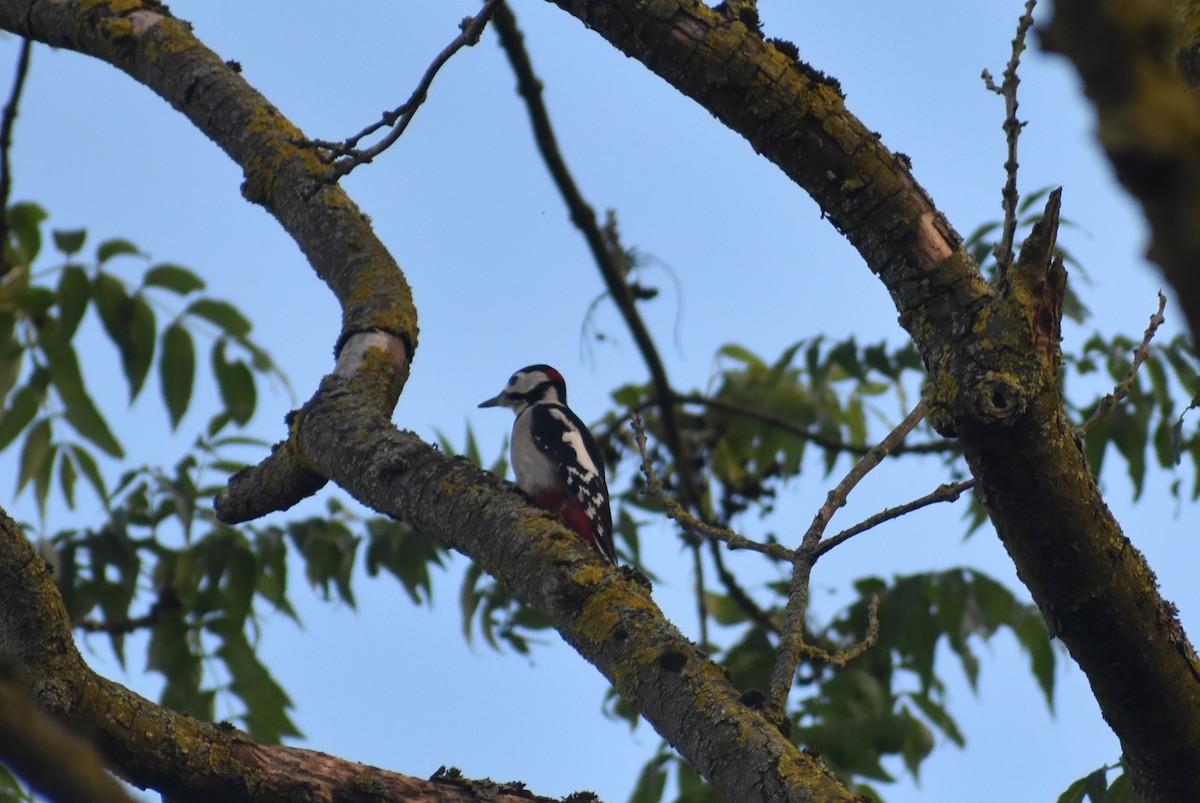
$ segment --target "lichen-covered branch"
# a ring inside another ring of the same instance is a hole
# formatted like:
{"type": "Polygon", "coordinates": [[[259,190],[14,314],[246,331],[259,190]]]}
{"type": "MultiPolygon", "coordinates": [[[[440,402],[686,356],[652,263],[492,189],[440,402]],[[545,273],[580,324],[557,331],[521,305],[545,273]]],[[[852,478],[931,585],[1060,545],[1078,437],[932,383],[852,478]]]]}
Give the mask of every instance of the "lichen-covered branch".
{"type": "Polygon", "coordinates": [[[1173,288],[1190,327],[1193,343],[1200,343],[1200,226],[1195,225],[1200,216],[1200,102],[1195,89],[1199,75],[1196,55],[1200,17],[1193,4],[1172,0],[1056,0],[1053,17],[1041,37],[1044,46],[1071,59],[1097,112],[1100,140],[1123,185],[1141,204],[1151,229],[1150,255],[1173,288]]]}
{"type": "Polygon", "coordinates": [[[532,507],[507,484],[463,460],[451,459],[410,433],[396,431],[370,398],[369,379],[360,376],[326,377],[325,386],[300,413],[299,438],[305,453],[326,458],[329,475],[354,497],[381,512],[398,517],[463,552],[549,618],[559,633],[610,680],[618,692],[703,775],[730,799],[772,801],[851,800],[855,797],[741,699],[722,671],[663,617],[647,589],[594,559],[593,553],[556,518],[532,507]]]}
{"type": "MultiPolygon", "coordinates": [[[[931,422],[941,433],[959,437],[980,498],[1044,617],[1088,676],[1103,712],[1121,740],[1135,784],[1148,800],[1200,800],[1200,709],[1200,665],[1170,603],[1162,598],[1148,566],[1112,517],[1076,445],[1058,388],[1058,323],[1066,272],[1052,254],[1059,199],[1051,198],[1054,225],[1035,232],[1001,287],[986,284],[955,233],[897,156],[847,110],[834,82],[765,41],[758,32],[693,0],[553,0],[717,117],[806,190],[884,284],[931,374],[931,422]]],[[[1104,101],[1131,115],[1104,140],[1123,180],[1136,186],[1155,231],[1155,254],[1178,293],[1195,332],[1200,317],[1200,226],[1200,115],[1165,81],[1162,92],[1136,94],[1138,82],[1163,71],[1159,48],[1171,45],[1170,28],[1145,9],[1166,9],[1166,0],[1096,3],[1059,0],[1061,48],[1076,42],[1086,83],[1112,79],[1104,101]],[[1105,27],[1120,8],[1152,24],[1128,42],[1105,27]],[[1147,72],[1128,60],[1145,51],[1147,72]]]]}
{"type": "MultiPolygon", "coordinates": [[[[106,763],[131,784],[160,791],[167,800],[201,803],[214,800],[280,803],[302,799],[370,803],[379,799],[463,803],[484,799],[504,803],[551,800],[501,784],[470,780],[451,772],[429,780],[397,774],[309,750],[254,742],[249,735],[230,726],[205,723],[160,707],[119,685],[96,675],[84,662],[73,642],[66,611],[49,569],[11,519],[0,510],[0,654],[17,666],[0,669],[0,758],[12,759],[12,750],[20,753],[11,765],[32,781],[45,781],[34,762],[56,755],[41,750],[29,755],[44,740],[62,740],[70,735],[54,733],[53,725],[26,718],[15,744],[5,716],[20,713],[20,691],[101,749],[106,763]],[[19,686],[10,677],[16,672],[23,678],[19,686]]],[[[49,781],[66,790],[59,800],[128,801],[110,777],[100,772],[100,781],[88,776],[87,751],[77,743],[49,781]]]]}
{"type": "MultiPolygon", "coordinates": [[[[160,95],[224,150],[244,171],[243,195],[268,210],[294,239],[343,307],[343,331],[337,339],[338,352],[349,338],[364,332],[382,332],[400,344],[384,353],[407,366],[417,342],[416,311],[409,288],[397,264],[373,232],[366,217],[339,187],[321,181],[327,169],[306,137],[228,64],[196,39],[190,27],[153,0],[120,2],[26,0],[0,4],[0,28],[58,47],[69,48],[109,62],[160,95]]],[[[249,498],[226,493],[227,506],[245,517],[289,506],[321,486],[324,478],[293,448],[281,448],[252,472],[255,488],[249,498]]]]}

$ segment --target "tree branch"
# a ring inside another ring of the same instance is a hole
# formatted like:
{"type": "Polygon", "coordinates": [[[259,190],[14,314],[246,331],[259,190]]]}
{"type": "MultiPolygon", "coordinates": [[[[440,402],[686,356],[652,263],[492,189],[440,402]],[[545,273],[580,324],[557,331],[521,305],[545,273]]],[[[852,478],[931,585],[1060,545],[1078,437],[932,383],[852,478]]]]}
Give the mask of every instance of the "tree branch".
{"type": "Polygon", "coordinates": [[[7,212],[11,190],[11,174],[10,153],[12,142],[12,133],[28,71],[32,42],[25,38],[22,42],[12,89],[0,119],[0,278],[7,274],[10,268],[3,254],[3,250],[7,243],[8,232],[7,223],[7,212]]]}
{"type": "MultiPolygon", "coordinates": [[[[106,762],[132,784],[157,789],[165,798],[186,803],[211,801],[281,803],[302,799],[372,803],[381,799],[454,803],[471,803],[483,799],[505,803],[550,802],[550,798],[534,796],[518,785],[468,780],[459,773],[439,772],[429,780],[401,775],[308,750],[254,742],[249,735],[226,724],[212,725],[162,708],[119,685],[96,675],[84,662],[72,640],[65,608],[49,569],[11,519],[0,510],[0,653],[12,656],[25,676],[23,685],[41,707],[102,748],[106,762]]],[[[71,758],[55,768],[51,776],[26,762],[37,761],[35,739],[61,740],[68,737],[35,712],[21,710],[24,703],[9,679],[0,676],[0,756],[32,780],[77,790],[59,793],[60,800],[128,801],[109,776],[99,773],[111,786],[96,780],[86,762],[91,746],[73,744],[71,758]],[[23,717],[15,734],[8,723],[17,714],[23,717]],[[78,793],[84,782],[103,793],[78,793]]]]}
{"type": "Polygon", "coordinates": [[[460,24],[460,34],[435,57],[407,101],[399,107],[382,115],[381,119],[339,143],[317,140],[308,143],[328,153],[322,155],[322,161],[335,163],[325,180],[331,182],[339,180],[358,166],[370,162],[397,141],[404,133],[419,108],[426,100],[434,78],[447,61],[462,49],[477,44],[490,18],[503,0],[489,0],[477,16],[464,18],[460,24]],[[379,142],[368,148],[358,149],[359,141],[385,127],[392,128],[379,142]]]}
{"type": "Polygon", "coordinates": [[[1020,81],[1018,71],[1021,55],[1025,49],[1027,33],[1034,23],[1032,13],[1037,0],[1027,0],[1024,14],[1020,17],[1016,34],[1012,42],[1012,55],[1004,71],[1002,84],[997,87],[986,68],[981,75],[987,88],[1001,96],[1005,103],[1005,119],[1003,125],[1007,146],[1007,159],[1004,166],[1006,179],[1002,192],[1002,204],[1004,215],[1001,240],[996,249],[997,276],[1003,276],[1012,262],[1014,241],[1017,224],[1017,208],[1019,197],[1017,182],[1018,163],[1017,158],[1017,147],[1020,134],[1025,124],[1019,121],[1016,115],[1018,106],[1017,91],[1020,81]]]}
{"type": "Polygon", "coordinates": [[[1096,422],[1109,415],[1128,394],[1132,388],[1140,368],[1149,354],[1150,345],[1158,329],[1165,321],[1164,315],[1167,299],[1160,291],[1158,295],[1159,303],[1157,310],[1151,317],[1141,343],[1134,353],[1133,359],[1127,374],[1111,393],[1107,394],[1101,399],[1092,415],[1075,429],[1076,437],[1083,438],[1096,422]]]}
{"type": "Polygon", "coordinates": [[[828,494],[825,502],[815,515],[794,555],[792,576],[783,619],[783,627],[778,646],[765,707],[768,713],[778,721],[783,721],[787,699],[800,661],[807,655],[841,666],[870,647],[878,634],[878,599],[874,597],[870,610],[870,625],[864,641],[843,655],[832,656],[806,644],[804,639],[811,571],[822,553],[819,548],[823,533],[836,510],[845,505],[849,494],[866,475],[891,453],[929,412],[928,398],[923,398],[909,414],[886,436],[865,455],[828,494]]]}
{"type": "Polygon", "coordinates": [[[0,761],[10,767],[36,791],[54,801],[87,801],[91,803],[133,803],[131,799],[116,780],[105,771],[94,745],[74,734],[36,705],[26,692],[23,673],[0,656],[0,761]]]}
{"type": "Polygon", "coordinates": [[[665,619],[645,588],[595,560],[594,553],[556,518],[532,506],[505,482],[461,460],[450,459],[410,433],[397,432],[371,399],[368,376],[331,377],[298,417],[298,437],[306,454],[322,456],[324,471],[356,499],[381,512],[401,519],[467,555],[548,618],[562,637],[603,673],[626,700],[703,775],[728,797],[744,799],[749,788],[763,801],[853,800],[853,796],[778,732],[759,712],[746,707],[722,671],[665,619]]]}
{"type": "Polygon", "coordinates": [[[673,403],[675,397],[663,362],[654,341],[636,307],[636,299],[627,282],[629,266],[618,237],[614,220],[606,229],[602,228],[570,172],[560,151],[549,116],[541,97],[542,85],[535,73],[515,16],[508,5],[504,4],[496,12],[495,27],[501,43],[517,78],[519,95],[524,99],[539,151],[569,211],[572,222],[581,231],[613,301],[630,331],[648,369],[663,423],[664,441],[675,459],[685,506],[696,508],[699,501],[688,467],[688,455],[681,437],[673,403]]]}
{"type": "MultiPolygon", "coordinates": [[[[1200,229],[1194,222],[1200,218],[1200,101],[1180,74],[1177,54],[1173,49],[1181,3],[1164,0],[1059,0],[1042,37],[1043,47],[1063,54],[1073,63],[1098,114],[1100,140],[1124,187],[1141,203],[1151,230],[1150,258],[1158,264],[1174,290],[1190,327],[1193,343],[1200,343],[1200,229]]],[[[1196,40],[1196,12],[1191,9],[1188,38],[1193,48],[1196,40]]],[[[1187,74],[1196,81],[1195,61],[1185,60],[1184,65],[1192,65],[1187,74]]]]}
{"type": "MultiPolygon", "coordinates": [[[[1104,715],[1121,740],[1136,786],[1155,800],[1200,800],[1200,775],[1182,769],[1200,765],[1200,665],[1170,603],[1162,598],[1145,559],[1133,548],[1108,510],[1074,440],[1057,384],[1055,300],[1066,279],[1061,264],[1022,255],[1014,265],[1016,279],[994,289],[983,280],[960,239],[899,160],[848,110],[832,81],[774,47],[739,21],[730,21],[695,0],[553,0],[627,55],[637,59],[738,133],[811,195],[886,287],[930,372],[931,422],[943,435],[957,435],[998,534],[1052,630],[1062,639],[1091,682],[1104,715]]],[[[1200,327],[1200,229],[1200,112],[1179,91],[1178,75],[1163,83],[1164,91],[1137,94],[1138,81],[1171,73],[1157,49],[1171,42],[1168,3],[1064,0],[1056,6],[1056,47],[1070,48],[1099,104],[1106,146],[1122,178],[1142,199],[1155,232],[1154,254],[1178,292],[1194,334],[1200,327]],[[1126,37],[1114,21],[1124,15],[1139,25],[1139,35],[1126,37]]]]}

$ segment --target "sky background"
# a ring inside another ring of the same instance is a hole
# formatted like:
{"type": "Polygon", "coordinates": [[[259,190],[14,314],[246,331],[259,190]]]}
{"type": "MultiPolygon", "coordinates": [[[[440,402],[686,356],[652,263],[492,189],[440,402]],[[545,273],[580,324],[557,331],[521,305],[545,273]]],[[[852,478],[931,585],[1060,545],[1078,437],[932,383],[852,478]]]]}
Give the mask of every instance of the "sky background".
{"type": "MultiPolygon", "coordinates": [[[[514,3],[567,163],[595,209],[616,208],[624,241],[661,264],[645,277],[664,291],[643,309],[678,389],[707,388],[718,347],[736,342],[769,359],[801,337],[906,342],[887,293],[804,193],[702,109],[548,2],[514,3]]],[[[512,416],[475,406],[498,391],[513,369],[538,361],[556,365],[568,378],[573,406],[586,422],[598,419],[613,388],[648,376],[612,305],[600,303],[592,321],[604,342],[581,339],[581,328],[603,285],[538,156],[505,58],[491,32],[447,64],[409,130],[394,148],[343,181],[411,282],[420,316],[421,342],[394,421],[430,440],[440,431],[460,445],[469,423],[488,462],[500,453],[512,416]]],[[[465,559],[457,558],[436,582],[432,608],[414,608],[392,580],[358,582],[359,609],[322,601],[292,574],[304,629],[279,616],[266,617],[260,653],[293,700],[304,746],[419,777],[451,764],[473,777],[521,780],[540,795],[592,789],[611,802],[624,800],[659,739],[644,722],[634,731],[599,714],[607,682],[551,632],[529,659],[464,643],[456,596],[465,559]]],[[[126,236],[156,260],[183,263],[205,277],[211,295],[239,304],[294,388],[262,392],[251,433],[271,442],[284,437],[283,414],[309,396],[331,364],[341,316],[335,301],[276,222],[240,196],[241,171],[160,98],[105,63],[38,46],[15,132],[13,198],[44,205],[53,228],[89,228],[91,241],[126,236]]],[[[851,111],[913,162],[915,175],[961,235],[1001,215],[1003,102],[979,80],[982,68],[1001,75],[1022,3],[877,2],[805,4],[759,0],[765,33],[794,41],[806,62],[841,81],[851,111]]],[[[340,140],[400,104],[477,3],[176,0],[170,8],[310,137],[340,140]]],[[[940,744],[919,778],[882,788],[890,802],[1052,800],[1072,781],[1120,754],[1081,673],[1061,651],[1055,716],[1050,715],[1013,639],[1002,633],[986,646],[977,693],[943,655],[950,705],[968,741],[966,750],[940,744]]],[[[1091,279],[1071,278],[1095,316],[1083,326],[1065,325],[1066,351],[1097,330],[1139,337],[1155,305],[1160,276],[1144,261],[1145,229],[1095,143],[1092,117],[1068,64],[1033,45],[1021,69],[1021,190],[1063,185],[1064,242],[1091,279]]],[[[921,513],[858,537],[822,560],[814,577],[813,614],[828,617],[846,601],[850,579],[966,565],[980,568],[1028,598],[990,528],[964,541],[963,503],[921,513]]],[[[1195,506],[1171,499],[1159,474],[1136,505],[1121,461],[1110,459],[1102,480],[1110,504],[1193,632],[1200,632],[1195,506]]],[[[216,391],[200,381],[190,414],[173,435],[153,385],[129,412],[117,357],[92,320],[84,372],[134,464],[172,464],[206,424],[216,391]]],[[[833,522],[837,528],[928,492],[948,478],[935,461],[877,470],[833,522]]],[[[697,636],[688,559],[669,527],[644,530],[646,561],[662,578],[654,597],[686,634],[697,636]]],[[[773,530],[797,538],[837,477],[823,478],[815,465],[783,493],[773,530]]],[[[152,697],[158,684],[140,674],[144,653],[131,641],[128,671],[112,663],[105,639],[92,638],[84,652],[100,671],[152,697]]],[[[0,499],[18,518],[37,524],[29,493],[14,500],[16,448],[0,455],[0,499]]],[[[94,499],[72,515],[52,500],[46,532],[97,520],[94,499]]],[[[7,86],[19,45],[12,37],[0,41],[0,86],[7,86]]],[[[1162,338],[1181,331],[1172,305],[1162,338]]],[[[299,512],[321,510],[329,489],[299,512]]],[[[129,259],[129,277],[139,276],[146,263],[129,259]]]]}

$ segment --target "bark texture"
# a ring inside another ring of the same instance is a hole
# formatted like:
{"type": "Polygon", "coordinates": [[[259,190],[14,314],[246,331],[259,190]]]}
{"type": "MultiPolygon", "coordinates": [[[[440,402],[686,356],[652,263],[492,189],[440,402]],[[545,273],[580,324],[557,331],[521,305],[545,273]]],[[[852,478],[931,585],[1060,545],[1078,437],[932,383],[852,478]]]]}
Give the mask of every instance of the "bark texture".
{"type": "MultiPolygon", "coordinates": [[[[906,159],[891,152],[846,109],[835,81],[788,56],[741,23],[686,0],[555,0],[559,5],[713,113],[807,191],[885,285],[930,371],[936,426],[959,437],[997,531],[1050,624],[1091,680],[1104,714],[1122,740],[1135,781],[1149,800],[1200,800],[1200,683],[1196,657],[1147,565],[1113,520],[1076,446],[1057,389],[1057,323],[1064,273],[1051,258],[1058,199],[1012,270],[997,287],[984,281],[954,231],[908,171],[906,159]]],[[[731,799],[774,801],[849,800],[853,797],[736,696],[721,672],[665,621],[645,590],[599,564],[558,522],[530,508],[495,479],[391,427],[390,415],[416,341],[415,312],[399,271],[341,190],[316,183],[321,166],[295,129],[160,7],[134,0],[39,2],[0,3],[0,27],[110,61],[163,95],[245,167],[245,195],[269,208],[293,235],[346,309],[342,343],[361,332],[381,331],[401,345],[371,343],[338,370],[294,419],[283,459],[335,482],[369,506],[403,519],[470,556],[550,617],[558,629],[697,768],[731,799]]],[[[96,727],[106,716],[98,701],[118,692],[93,676],[64,689],[96,727]]],[[[106,754],[136,765],[142,748],[102,741],[106,754]]],[[[120,709],[122,723],[150,715],[143,702],[120,709]]],[[[8,640],[20,649],[27,636],[19,613],[8,640]]],[[[169,785],[171,765],[144,776],[169,785]]],[[[254,492],[244,476],[230,504],[254,492]]],[[[198,737],[220,745],[220,731],[198,737]]],[[[176,754],[186,767],[194,754],[176,754]]]]}
{"type": "MultiPolygon", "coordinates": [[[[1076,444],[1057,386],[1057,332],[1046,329],[1048,288],[1064,280],[1048,259],[1047,242],[1038,243],[998,288],[986,284],[951,228],[907,170],[906,160],[893,155],[845,108],[834,84],[810,67],[794,61],[745,26],[691,0],[553,0],[622,51],[641,62],[736,131],[818,201],[832,224],[854,245],[891,294],[902,322],[921,352],[933,383],[935,408],[930,420],[945,434],[957,434],[995,528],[1049,624],[1090,679],[1104,715],[1121,740],[1135,784],[1148,800],[1200,800],[1200,673],[1200,664],[1178,621],[1174,606],[1160,595],[1151,569],[1111,516],[1076,444]],[[1052,336],[1056,349],[1038,348],[1052,336]]],[[[1183,206],[1145,202],[1157,238],[1154,252],[1187,307],[1200,265],[1200,151],[1188,107],[1172,99],[1165,105],[1128,109],[1131,129],[1115,128],[1133,158],[1117,168],[1143,180],[1146,192],[1184,193],[1183,206]],[[1129,132],[1156,121],[1160,127],[1148,144],[1129,132]],[[1177,279],[1163,260],[1179,254],[1177,279]]],[[[1122,61],[1130,47],[1097,27],[1095,3],[1059,1],[1060,10],[1078,9],[1066,24],[1094,62],[1122,61]]],[[[1137,39],[1158,54],[1173,41],[1161,24],[1137,39]]],[[[1129,3],[1101,3],[1109,14],[1155,2],[1129,3]]],[[[1126,75],[1124,93],[1132,92],[1129,67],[1112,68],[1126,75]]],[[[1054,232],[1044,227],[1040,235],[1053,245],[1054,232]]]]}
{"type": "Polygon", "coordinates": [[[375,803],[381,799],[436,803],[552,801],[526,791],[522,785],[470,780],[451,770],[428,780],[401,775],[308,750],[253,742],[249,735],[229,725],[207,723],[167,710],[88,669],[74,643],[65,609],[48,567],[13,521],[0,510],[0,653],[20,662],[21,683],[9,678],[8,667],[0,675],[0,756],[61,800],[127,801],[131,799],[104,773],[86,745],[78,744],[80,734],[99,747],[108,765],[133,785],[159,790],[167,799],[205,803],[215,800],[289,803],[297,800],[375,803]],[[13,726],[11,719],[34,701],[69,726],[74,734],[63,732],[29,714],[24,722],[13,726]],[[57,766],[31,768],[28,763],[49,757],[58,758],[57,766]],[[41,747],[47,739],[55,743],[30,756],[32,746],[41,747]]]}
{"type": "Polygon", "coordinates": [[[1043,45],[1071,59],[1098,114],[1100,140],[1123,185],[1141,204],[1151,229],[1150,258],[1160,266],[1189,322],[1193,343],[1200,343],[1200,196],[1200,99],[1195,92],[1200,79],[1200,12],[1191,0],[1056,0],[1053,19],[1044,32],[1043,45]]]}

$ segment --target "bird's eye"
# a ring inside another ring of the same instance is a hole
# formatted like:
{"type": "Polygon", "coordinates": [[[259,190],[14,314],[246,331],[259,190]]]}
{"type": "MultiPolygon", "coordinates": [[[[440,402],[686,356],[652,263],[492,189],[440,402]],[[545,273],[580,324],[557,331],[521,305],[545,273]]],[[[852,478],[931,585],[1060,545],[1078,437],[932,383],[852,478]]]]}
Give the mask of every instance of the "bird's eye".
{"type": "Polygon", "coordinates": [[[516,383],[517,379],[517,374],[513,374],[510,378],[508,382],[509,385],[513,385],[516,383]]]}

